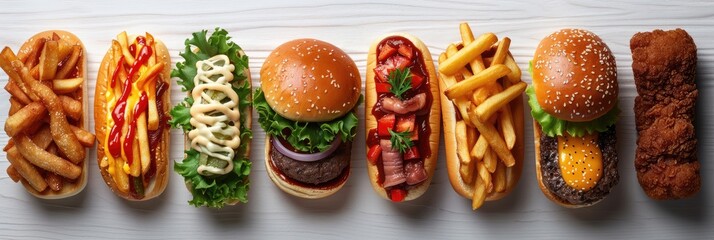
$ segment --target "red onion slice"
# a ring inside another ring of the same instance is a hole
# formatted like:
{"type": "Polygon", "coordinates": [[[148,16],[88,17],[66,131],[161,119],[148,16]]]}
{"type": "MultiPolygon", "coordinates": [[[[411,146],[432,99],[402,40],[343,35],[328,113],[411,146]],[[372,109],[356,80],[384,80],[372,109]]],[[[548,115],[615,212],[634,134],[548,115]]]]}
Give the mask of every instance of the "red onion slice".
{"type": "Polygon", "coordinates": [[[286,156],[290,158],[298,161],[309,162],[317,161],[326,158],[336,151],[341,143],[340,137],[338,135],[332,143],[330,147],[326,151],[315,153],[307,154],[294,152],[285,147],[282,143],[277,137],[273,137],[272,145],[281,153],[286,156]]]}

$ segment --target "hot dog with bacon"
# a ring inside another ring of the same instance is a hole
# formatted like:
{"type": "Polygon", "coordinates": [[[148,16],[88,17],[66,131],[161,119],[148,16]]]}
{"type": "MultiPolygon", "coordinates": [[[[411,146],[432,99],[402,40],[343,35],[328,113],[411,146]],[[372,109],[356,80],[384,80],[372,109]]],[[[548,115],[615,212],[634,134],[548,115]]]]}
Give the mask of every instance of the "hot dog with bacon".
{"type": "Polygon", "coordinates": [[[145,200],[153,198],[161,194],[167,185],[168,177],[169,126],[167,122],[170,103],[170,58],[166,46],[150,34],[129,37],[125,31],[117,36],[101,63],[97,78],[95,98],[95,130],[98,142],[97,159],[102,177],[115,194],[129,200],[145,200]]]}
{"type": "Polygon", "coordinates": [[[365,85],[365,106],[368,171],[373,188],[381,196],[396,202],[412,200],[422,195],[429,187],[437,162],[440,129],[441,124],[439,90],[436,74],[433,62],[427,46],[417,38],[407,34],[398,33],[387,35],[375,41],[370,48],[367,65],[367,77],[365,85]]]}

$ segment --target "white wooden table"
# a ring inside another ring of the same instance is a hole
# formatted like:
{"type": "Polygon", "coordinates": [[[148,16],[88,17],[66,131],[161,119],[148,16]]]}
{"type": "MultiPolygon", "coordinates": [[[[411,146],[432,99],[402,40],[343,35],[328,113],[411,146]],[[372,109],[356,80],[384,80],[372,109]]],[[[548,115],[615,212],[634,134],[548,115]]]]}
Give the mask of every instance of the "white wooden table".
{"type": "MultiPolygon", "coordinates": [[[[621,119],[617,125],[621,180],[607,200],[593,207],[577,210],[564,209],[553,204],[542,195],[535,180],[533,157],[532,128],[526,123],[526,162],[520,183],[510,196],[498,202],[488,203],[477,212],[471,212],[469,201],[458,196],[449,184],[444,163],[443,142],[435,178],[429,191],[417,201],[395,204],[379,198],[368,183],[365,165],[364,130],[359,130],[353,152],[352,174],[344,189],[332,197],[312,201],[293,198],[277,189],[268,178],[262,161],[264,133],[254,117],[254,140],[252,182],[248,204],[216,210],[192,207],[186,203],[190,198],[179,176],[172,172],[169,186],[160,198],[146,202],[128,202],[114,196],[102,181],[94,157],[90,162],[89,186],[76,197],[57,201],[39,200],[26,193],[20,185],[12,182],[4,171],[8,164],[4,151],[0,153],[0,232],[0,238],[17,239],[112,239],[116,238],[159,239],[218,237],[224,239],[304,239],[308,238],[401,239],[423,238],[432,239],[509,239],[516,238],[570,239],[637,238],[643,239],[714,238],[714,178],[714,107],[714,2],[710,1],[571,1],[451,1],[437,2],[413,0],[396,3],[381,3],[387,1],[325,1],[312,2],[233,1],[169,1],[161,3],[152,1],[37,1],[0,1],[0,45],[17,49],[22,42],[37,32],[50,29],[66,29],[83,39],[87,51],[90,100],[93,101],[94,83],[99,63],[111,40],[119,31],[150,32],[165,42],[175,63],[186,39],[196,30],[225,27],[249,55],[254,88],[259,86],[259,71],[264,59],[273,48],[288,40],[305,37],[322,39],[342,48],[355,60],[363,76],[368,47],[377,36],[394,31],[409,32],[421,38],[429,47],[434,58],[451,42],[458,40],[458,23],[468,21],[476,34],[488,31],[512,38],[511,50],[524,71],[539,39],[560,28],[583,27],[600,35],[613,51],[617,60],[620,88],[621,119]],[[698,45],[698,83],[700,94],[697,116],[700,158],[702,162],[703,189],[695,198],[681,201],[657,202],[647,198],[637,184],[633,163],[636,135],[632,108],[635,92],[631,68],[629,40],[634,33],[659,28],[670,29],[679,27],[686,29],[698,45]]],[[[172,129],[172,160],[182,159],[182,132],[172,129]]],[[[0,90],[0,125],[4,125],[8,110],[8,93],[0,90]]],[[[177,102],[183,97],[177,85],[173,85],[172,101],[177,102]]],[[[4,132],[0,137],[0,144],[4,145],[8,139],[4,132]]],[[[4,85],[8,77],[2,72],[0,84],[4,85]]],[[[524,73],[524,81],[530,82],[530,76],[524,73]]]]}

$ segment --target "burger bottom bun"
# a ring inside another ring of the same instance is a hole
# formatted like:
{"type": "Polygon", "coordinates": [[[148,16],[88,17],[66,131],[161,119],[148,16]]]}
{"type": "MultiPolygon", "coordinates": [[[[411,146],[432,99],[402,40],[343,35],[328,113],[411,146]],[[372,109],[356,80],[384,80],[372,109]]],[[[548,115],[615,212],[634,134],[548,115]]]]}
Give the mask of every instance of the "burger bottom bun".
{"type": "MultiPolygon", "coordinates": [[[[264,160],[266,171],[268,175],[274,184],[283,191],[291,195],[302,198],[309,199],[317,199],[327,197],[335,193],[341,189],[346,182],[347,178],[334,187],[328,189],[316,188],[312,188],[300,186],[291,183],[283,179],[280,175],[271,165],[270,149],[272,148],[270,140],[272,135],[266,135],[265,146],[265,155],[264,160]]],[[[348,171],[349,175],[350,168],[349,167],[344,171],[348,171]]]]}

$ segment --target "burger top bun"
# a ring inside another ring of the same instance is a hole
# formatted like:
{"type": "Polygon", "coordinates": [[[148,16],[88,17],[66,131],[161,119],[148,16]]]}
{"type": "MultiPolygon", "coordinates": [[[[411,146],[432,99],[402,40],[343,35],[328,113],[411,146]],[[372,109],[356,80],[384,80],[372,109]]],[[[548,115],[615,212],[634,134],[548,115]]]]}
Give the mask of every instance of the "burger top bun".
{"type": "Polygon", "coordinates": [[[279,115],[293,121],[306,122],[325,122],[341,117],[352,110],[358,102],[361,90],[361,78],[357,67],[353,61],[344,51],[329,43],[314,39],[297,39],[285,43],[276,48],[266,59],[261,69],[261,87],[267,102],[279,115]]]}
{"type": "Polygon", "coordinates": [[[584,122],[593,120],[605,114],[616,105],[618,97],[618,87],[616,65],[615,59],[607,45],[596,35],[590,31],[579,29],[563,29],[544,38],[537,47],[532,64],[533,85],[539,105],[548,113],[560,119],[573,122],[584,122]]]}

